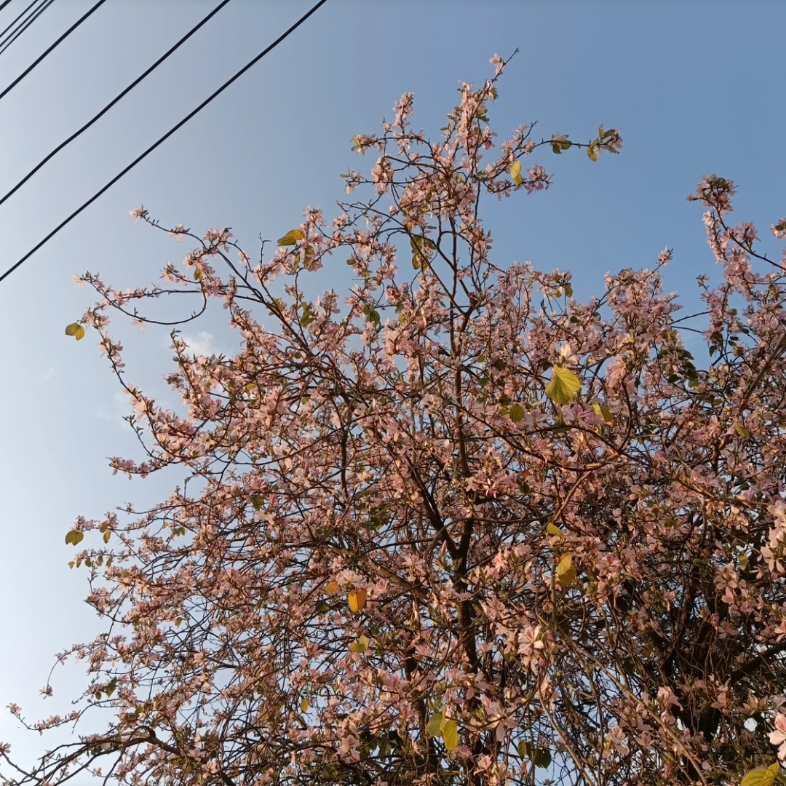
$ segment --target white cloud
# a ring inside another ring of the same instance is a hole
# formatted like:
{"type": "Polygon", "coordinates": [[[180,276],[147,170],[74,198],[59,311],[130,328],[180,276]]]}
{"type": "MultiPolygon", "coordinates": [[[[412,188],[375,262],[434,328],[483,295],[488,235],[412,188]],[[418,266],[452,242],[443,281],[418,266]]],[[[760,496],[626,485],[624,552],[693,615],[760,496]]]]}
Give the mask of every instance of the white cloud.
{"type": "Polygon", "coordinates": [[[180,338],[185,342],[193,353],[200,356],[207,356],[216,354],[217,350],[214,344],[214,336],[207,331],[199,331],[195,337],[187,334],[181,334],[180,338]]]}

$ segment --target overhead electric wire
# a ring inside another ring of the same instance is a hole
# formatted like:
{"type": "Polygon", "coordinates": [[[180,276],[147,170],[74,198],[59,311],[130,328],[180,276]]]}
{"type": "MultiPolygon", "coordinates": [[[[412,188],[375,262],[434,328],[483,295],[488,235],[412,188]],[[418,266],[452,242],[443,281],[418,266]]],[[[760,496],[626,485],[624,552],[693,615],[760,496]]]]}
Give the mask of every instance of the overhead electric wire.
{"type": "Polygon", "coordinates": [[[6,201],[39,170],[59,152],[88,129],[135,87],[140,83],[227,4],[231,0],[223,0],[216,7],[146,70],[106,105],[85,124],[51,151],[0,199],[0,206],[6,201]]]}
{"type": "Polygon", "coordinates": [[[6,95],[20,82],[42,61],[64,40],[107,0],[100,0],[81,17],[67,30],[47,49],[20,75],[0,93],[0,100],[6,95]]]}
{"type": "Polygon", "coordinates": [[[47,0],[41,8],[37,10],[35,14],[31,17],[21,29],[17,31],[15,35],[0,49],[0,54],[7,50],[10,45],[25,32],[26,29],[46,10],[51,6],[54,0],[47,0]]]}
{"type": "Polygon", "coordinates": [[[13,1],[11,0],[4,0],[0,6],[0,11],[1,11],[8,5],[13,1]]]}
{"type": "Polygon", "coordinates": [[[328,0],[320,0],[312,8],[301,17],[271,44],[244,66],[154,143],[109,181],[98,191],[58,225],[13,265],[0,275],[0,283],[4,280],[76,217],[81,213],[138,164],[218,96],[254,65],[282,42],[320,8],[328,0]]]}
{"type": "Polygon", "coordinates": [[[17,21],[29,11],[37,3],[41,0],[32,0],[32,2],[0,33],[0,39],[2,39],[11,28],[15,25],[17,21]]]}

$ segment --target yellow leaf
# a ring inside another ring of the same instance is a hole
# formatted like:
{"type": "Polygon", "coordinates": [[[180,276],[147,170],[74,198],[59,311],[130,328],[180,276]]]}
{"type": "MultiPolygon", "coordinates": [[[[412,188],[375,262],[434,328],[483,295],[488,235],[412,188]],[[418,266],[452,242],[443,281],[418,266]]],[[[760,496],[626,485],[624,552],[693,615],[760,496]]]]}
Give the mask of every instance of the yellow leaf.
{"type": "Polygon", "coordinates": [[[745,439],[749,439],[751,437],[751,433],[739,422],[735,421],[733,425],[735,430],[737,434],[745,439]]]}
{"type": "Polygon", "coordinates": [[[331,595],[338,591],[339,587],[338,583],[336,581],[332,581],[327,584],[326,590],[325,590],[327,594],[331,595]]]}
{"type": "Polygon", "coordinates": [[[747,774],[743,779],[740,786],[772,786],[775,782],[780,772],[780,765],[776,763],[765,769],[756,769],[747,774]]]}
{"type": "Polygon", "coordinates": [[[305,239],[305,233],[300,229],[293,229],[277,241],[279,246],[293,246],[305,239]]]}
{"type": "Polygon", "coordinates": [[[78,323],[70,323],[65,329],[65,335],[74,337],[78,341],[82,340],[86,333],[84,326],[78,323]]]}
{"type": "Polygon", "coordinates": [[[518,160],[512,164],[510,172],[512,178],[514,183],[517,187],[523,185],[524,179],[521,173],[522,165],[521,167],[521,162],[518,160]]]}
{"type": "Polygon", "coordinates": [[[595,414],[602,418],[604,422],[609,423],[613,422],[613,417],[611,412],[608,407],[597,403],[593,405],[593,410],[595,414]]]}
{"type": "Polygon", "coordinates": [[[65,541],[67,545],[71,545],[76,546],[84,539],[84,533],[80,531],[72,530],[66,536],[65,541]]]}
{"type": "Polygon", "coordinates": [[[442,732],[443,740],[448,751],[452,751],[459,747],[460,742],[457,723],[453,720],[445,720],[442,725],[442,732]]]}
{"type": "Polygon", "coordinates": [[[300,706],[301,712],[305,713],[308,712],[310,706],[309,702],[307,698],[305,698],[301,701],[300,706]]]}
{"type": "Polygon", "coordinates": [[[562,557],[557,567],[557,577],[561,584],[566,587],[570,587],[576,579],[576,570],[572,560],[572,556],[568,554],[562,557]]]}
{"type": "Polygon", "coordinates": [[[442,725],[444,720],[444,716],[442,712],[437,712],[430,718],[426,727],[426,732],[432,737],[442,737],[442,725]]]}
{"type": "Polygon", "coordinates": [[[351,591],[348,598],[349,609],[354,613],[359,613],[365,607],[367,598],[367,591],[364,589],[360,589],[351,591]]]}
{"type": "Polygon", "coordinates": [[[552,369],[552,378],[545,390],[547,397],[557,404],[568,404],[581,389],[581,382],[577,375],[567,368],[556,364],[552,369]]]}
{"type": "Polygon", "coordinates": [[[563,531],[557,526],[553,523],[549,523],[547,527],[547,532],[549,535],[561,537],[563,536],[563,531]]]}
{"type": "Polygon", "coordinates": [[[349,648],[351,652],[358,654],[364,654],[369,648],[369,639],[365,635],[361,635],[355,642],[351,644],[349,648]]]}

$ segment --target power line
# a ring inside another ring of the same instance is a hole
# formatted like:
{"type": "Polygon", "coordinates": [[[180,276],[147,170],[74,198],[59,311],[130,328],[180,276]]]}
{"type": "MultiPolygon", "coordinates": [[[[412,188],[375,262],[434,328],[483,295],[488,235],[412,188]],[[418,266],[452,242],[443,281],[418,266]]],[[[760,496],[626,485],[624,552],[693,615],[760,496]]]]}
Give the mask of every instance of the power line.
{"type": "Polygon", "coordinates": [[[11,0],[4,0],[0,6],[0,11],[1,11],[8,5],[13,1],[11,0]]]}
{"type": "Polygon", "coordinates": [[[21,28],[0,50],[1,55],[18,37],[22,35],[29,26],[46,10],[51,6],[54,0],[47,0],[43,5],[21,28]]]}
{"type": "Polygon", "coordinates": [[[16,24],[19,19],[23,16],[37,3],[42,0],[32,0],[32,2],[0,33],[0,39],[2,39],[11,28],[16,24]]]}
{"type": "Polygon", "coordinates": [[[0,93],[0,100],[6,95],[21,81],[42,61],[64,40],[77,28],[96,10],[107,0],[100,0],[81,17],[46,50],[20,75],[0,93]]]}
{"type": "Polygon", "coordinates": [[[114,177],[103,187],[65,219],[11,267],[6,270],[0,277],[0,283],[4,280],[69,223],[94,202],[126,174],[210,103],[254,65],[282,42],[320,8],[328,0],[320,0],[314,6],[271,44],[238,71],[207,98],[114,177]]]}
{"type": "MultiPolygon", "coordinates": [[[[115,97],[84,125],[56,147],[35,166],[0,199],[0,206],[5,202],[23,185],[50,160],[59,152],[83,133],[95,123],[136,86],[141,82],[228,3],[231,0],[223,0],[216,7],[144,72],[115,97]]],[[[0,93],[1,99],[5,93],[0,93]]]]}

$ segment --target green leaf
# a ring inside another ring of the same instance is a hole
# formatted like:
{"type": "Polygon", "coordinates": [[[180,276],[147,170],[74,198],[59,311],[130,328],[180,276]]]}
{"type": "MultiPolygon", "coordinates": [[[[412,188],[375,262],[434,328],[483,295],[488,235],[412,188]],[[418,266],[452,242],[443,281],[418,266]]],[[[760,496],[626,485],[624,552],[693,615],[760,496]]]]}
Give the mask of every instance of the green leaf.
{"type": "Polygon", "coordinates": [[[602,418],[605,422],[609,423],[613,422],[613,417],[611,412],[609,408],[604,405],[599,404],[595,403],[597,404],[593,404],[593,410],[595,414],[602,418]]]}
{"type": "Polygon", "coordinates": [[[460,741],[458,731],[457,721],[452,720],[445,720],[442,725],[442,732],[443,740],[448,751],[452,751],[459,747],[460,741]]]}
{"type": "Polygon", "coordinates": [[[432,737],[442,737],[442,725],[444,717],[442,712],[436,712],[429,720],[426,727],[427,734],[432,737]]]}
{"type": "Polygon", "coordinates": [[[520,404],[516,403],[510,407],[509,414],[510,419],[515,423],[521,422],[524,418],[526,413],[523,407],[520,404]]]}
{"type": "Polygon", "coordinates": [[[373,306],[368,305],[364,307],[363,312],[366,317],[367,322],[371,322],[379,327],[381,323],[381,319],[379,313],[375,310],[373,306]]]}
{"type": "Polygon", "coordinates": [[[573,298],[574,294],[573,288],[571,284],[565,284],[565,293],[568,298],[573,298]]]}
{"type": "Polygon", "coordinates": [[[550,766],[552,759],[550,751],[548,748],[536,748],[532,760],[536,767],[544,769],[548,768],[550,766]]]}
{"type": "Polygon", "coordinates": [[[549,523],[547,527],[547,534],[554,536],[562,537],[564,533],[560,528],[553,523],[549,523]]]}
{"type": "Polygon", "coordinates": [[[540,748],[536,747],[530,742],[525,741],[518,744],[517,750],[520,757],[530,759],[536,767],[547,769],[551,763],[551,754],[549,748],[540,748]]]}
{"type": "Polygon", "coordinates": [[[72,530],[66,535],[65,540],[65,544],[70,545],[77,546],[84,538],[84,533],[76,530],[72,530]]]}
{"type": "Polygon", "coordinates": [[[65,329],[65,335],[74,337],[78,341],[82,340],[85,337],[86,333],[84,326],[78,323],[70,323],[65,329]]]}
{"type": "Polygon", "coordinates": [[[520,161],[518,160],[512,164],[510,171],[511,176],[515,186],[520,186],[524,183],[524,179],[521,173],[522,166],[520,161]]]}
{"type": "Polygon", "coordinates": [[[552,378],[545,391],[548,398],[558,404],[568,404],[581,389],[582,385],[580,379],[571,371],[566,367],[555,365],[552,369],[553,374],[552,378]]]}
{"type": "Polygon", "coordinates": [[[428,260],[429,256],[425,250],[436,250],[436,245],[432,240],[422,235],[413,235],[410,239],[410,243],[413,254],[412,264],[414,269],[421,269],[423,262],[428,260]]]}
{"type": "Polygon", "coordinates": [[[747,774],[743,779],[740,786],[772,786],[780,773],[780,765],[777,762],[766,769],[756,769],[747,774]]]}
{"type": "Polygon", "coordinates": [[[301,324],[303,328],[308,328],[315,320],[315,316],[310,303],[305,303],[303,307],[301,319],[301,324]]]}
{"type": "Polygon", "coordinates": [[[117,679],[113,678],[107,685],[105,690],[107,697],[111,697],[115,691],[117,687],[117,679]]]}
{"type": "Polygon", "coordinates": [[[600,152],[600,148],[597,140],[596,140],[590,144],[587,152],[589,157],[593,162],[597,162],[599,158],[600,152]]]}
{"type": "Polygon", "coordinates": [[[305,233],[300,229],[295,229],[290,231],[277,241],[278,245],[282,247],[293,246],[305,239],[305,233]]]}

